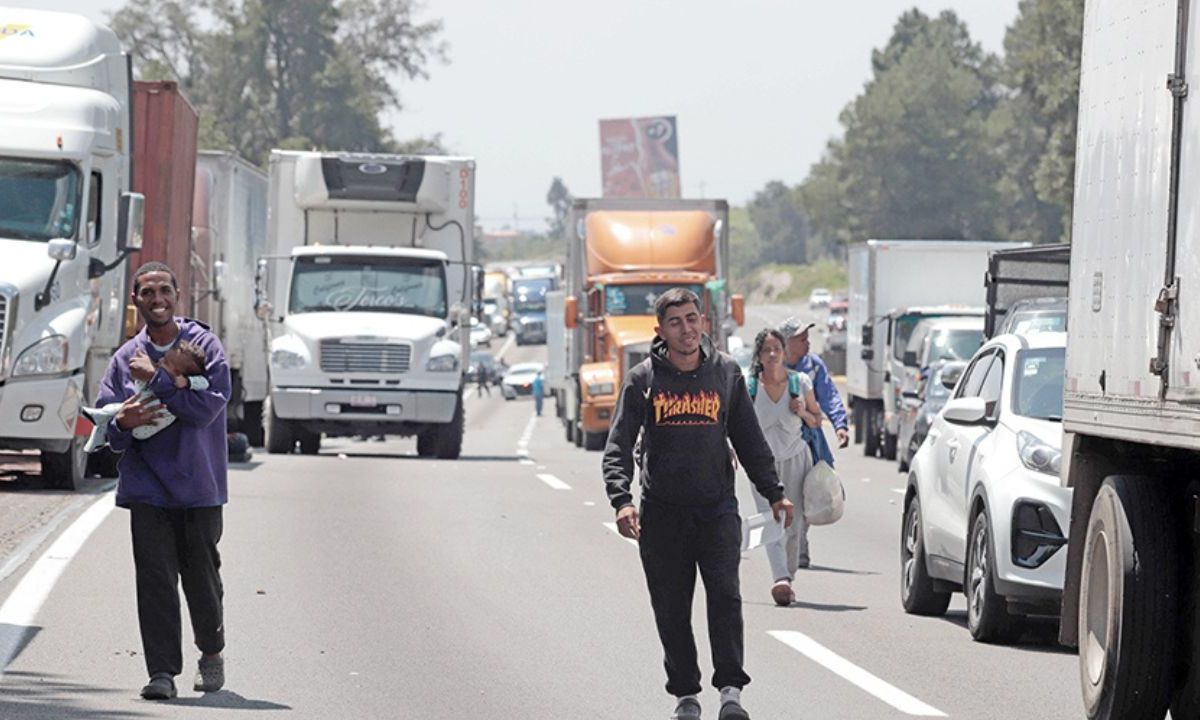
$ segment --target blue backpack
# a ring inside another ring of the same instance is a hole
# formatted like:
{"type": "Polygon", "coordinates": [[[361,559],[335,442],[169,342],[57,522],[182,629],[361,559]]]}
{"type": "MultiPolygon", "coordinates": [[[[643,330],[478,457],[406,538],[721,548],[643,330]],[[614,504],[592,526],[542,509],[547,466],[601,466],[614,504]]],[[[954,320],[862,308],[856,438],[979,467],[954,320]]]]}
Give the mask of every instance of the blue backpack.
{"type": "MultiPolygon", "coordinates": [[[[788,370],[788,389],[789,395],[793,398],[799,398],[801,395],[801,389],[799,373],[795,371],[788,370]]],[[[748,386],[749,394],[752,400],[756,399],[758,387],[758,379],[757,375],[752,375],[748,380],[748,386]]]]}

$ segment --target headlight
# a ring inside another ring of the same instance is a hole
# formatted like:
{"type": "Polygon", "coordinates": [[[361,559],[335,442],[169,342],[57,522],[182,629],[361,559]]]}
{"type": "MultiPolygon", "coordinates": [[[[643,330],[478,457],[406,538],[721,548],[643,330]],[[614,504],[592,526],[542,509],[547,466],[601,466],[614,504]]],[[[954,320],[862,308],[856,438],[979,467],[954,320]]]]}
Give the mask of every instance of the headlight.
{"type": "Polygon", "coordinates": [[[68,371],[68,341],[65,336],[55,335],[38,341],[23,351],[18,358],[14,366],[13,377],[62,373],[68,371]]]}
{"type": "Polygon", "coordinates": [[[1060,476],[1062,454],[1060,449],[1052,447],[1036,436],[1026,431],[1020,431],[1017,436],[1017,447],[1020,458],[1025,466],[1032,470],[1054,476],[1060,476]]]}
{"type": "Polygon", "coordinates": [[[615,386],[613,382],[601,382],[597,383],[589,383],[587,387],[589,395],[595,396],[608,395],[614,394],[615,390],[615,386]]]}
{"type": "Polygon", "coordinates": [[[273,368],[284,370],[299,369],[308,366],[308,359],[302,354],[288,350],[282,349],[277,349],[272,351],[271,356],[271,364],[273,368]]]}
{"type": "Polygon", "coordinates": [[[457,371],[459,367],[459,359],[457,355],[453,354],[444,354],[431,357],[427,362],[426,369],[432,372],[450,372],[457,371]]]}

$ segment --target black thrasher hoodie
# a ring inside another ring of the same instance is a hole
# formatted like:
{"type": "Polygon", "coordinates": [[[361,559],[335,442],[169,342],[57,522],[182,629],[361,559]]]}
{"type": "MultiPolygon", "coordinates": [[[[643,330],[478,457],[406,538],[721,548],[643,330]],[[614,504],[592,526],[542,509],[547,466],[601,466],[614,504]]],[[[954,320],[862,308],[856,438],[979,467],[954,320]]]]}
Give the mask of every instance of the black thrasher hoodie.
{"type": "Polygon", "coordinates": [[[773,504],[784,496],[775,470],[773,454],[764,438],[739,366],[729,357],[717,352],[706,335],[701,342],[702,361],[697,371],[681,372],[668,360],[666,343],[659,337],[653,340],[650,357],[633,368],[624,380],[602,462],[608,497],[615,510],[632,503],[633,448],[639,432],[644,426],[643,449],[645,455],[640,477],[643,498],[673,505],[708,508],[735,496],[735,474],[726,438],[731,440],[742,465],[761,494],[773,504]]]}

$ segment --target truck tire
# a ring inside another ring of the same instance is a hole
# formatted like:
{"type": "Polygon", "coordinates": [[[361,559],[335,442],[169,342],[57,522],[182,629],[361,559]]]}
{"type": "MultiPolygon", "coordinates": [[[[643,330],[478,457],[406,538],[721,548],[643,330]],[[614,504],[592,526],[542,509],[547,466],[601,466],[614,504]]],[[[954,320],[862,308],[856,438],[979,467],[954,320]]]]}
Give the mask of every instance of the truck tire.
{"type": "Polygon", "coordinates": [[[299,449],[301,454],[306,455],[315,455],[319,453],[321,442],[321,434],[317,432],[302,431],[299,436],[299,449]]]}
{"type": "Polygon", "coordinates": [[[461,454],[465,422],[463,402],[460,393],[456,405],[454,415],[450,423],[438,427],[436,432],[435,455],[438,459],[458,459],[461,454]]]}
{"type": "Polygon", "coordinates": [[[864,422],[863,433],[864,441],[863,446],[864,456],[869,457],[874,457],[878,454],[880,447],[880,428],[876,420],[876,411],[874,407],[868,407],[862,413],[864,422]]]}
{"type": "Polygon", "coordinates": [[[936,590],[927,568],[923,542],[923,534],[921,508],[918,497],[914,495],[905,510],[900,547],[901,573],[901,595],[902,605],[906,613],[925,616],[940,616],[944,615],[951,600],[951,593],[936,590]]]}
{"type": "Polygon", "coordinates": [[[88,459],[83,449],[87,439],[81,436],[77,436],[72,438],[66,451],[59,453],[41,451],[41,469],[44,487],[65,490],[74,490],[81,487],[86,474],[88,459]]]}
{"type": "Polygon", "coordinates": [[[861,444],[863,440],[865,418],[860,408],[851,408],[851,414],[853,429],[853,440],[854,444],[861,444]]]}
{"type": "Polygon", "coordinates": [[[119,473],[118,466],[121,455],[112,451],[109,447],[104,447],[88,455],[87,475],[105,478],[117,478],[119,473]]]}
{"type": "Polygon", "coordinates": [[[883,458],[889,461],[895,461],[897,458],[898,435],[889,433],[885,430],[882,431],[883,438],[882,442],[883,458]]]}
{"type": "Polygon", "coordinates": [[[417,434],[417,452],[419,457],[427,458],[435,456],[436,451],[437,433],[432,430],[427,430],[417,434]]]}
{"type": "Polygon", "coordinates": [[[564,419],[565,436],[567,443],[572,444],[574,441],[574,422],[568,419],[564,419]]]}
{"type": "Polygon", "coordinates": [[[245,434],[249,441],[251,447],[263,447],[265,434],[263,418],[264,403],[260,401],[244,403],[243,408],[244,416],[241,425],[241,432],[245,434]]]}
{"type": "Polygon", "coordinates": [[[1080,676],[1086,713],[1091,720],[1161,720],[1167,711],[1173,682],[1179,584],[1175,518],[1161,479],[1129,476],[1111,476],[1104,481],[1093,503],[1086,532],[1080,592],[1079,639],[1080,676]]]}
{"type": "Polygon", "coordinates": [[[607,433],[601,432],[585,432],[584,445],[586,451],[600,451],[604,449],[607,439],[607,433]]]}
{"type": "Polygon", "coordinates": [[[270,397],[264,401],[265,432],[264,440],[266,448],[269,454],[289,454],[293,452],[297,439],[293,428],[289,422],[277,417],[274,413],[270,397]]]}
{"type": "Polygon", "coordinates": [[[994,544],[986,507],[977,513],[972,523],[968,540],[966,573],[964,591],[967,598],[967,610],[968,630],[976,641],[988,643],[1010,642],[1019,631],[1021,619],[1009,613],[1006,599],[995,591],[995,561],[994,544]]]}

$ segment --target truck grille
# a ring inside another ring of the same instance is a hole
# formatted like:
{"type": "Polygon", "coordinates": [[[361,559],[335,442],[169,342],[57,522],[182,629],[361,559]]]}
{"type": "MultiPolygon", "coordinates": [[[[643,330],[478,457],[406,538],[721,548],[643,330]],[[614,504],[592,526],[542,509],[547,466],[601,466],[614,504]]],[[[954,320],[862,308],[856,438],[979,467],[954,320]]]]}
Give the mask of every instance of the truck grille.
{"type": "Polygon", "coordinates": [[[407,373],[410,368],[412,347],[408,344],[363,343],[349,342],[341,340],[323,340],[320,347],[320,366],[322,371],[334,373],[407,373]]]}

